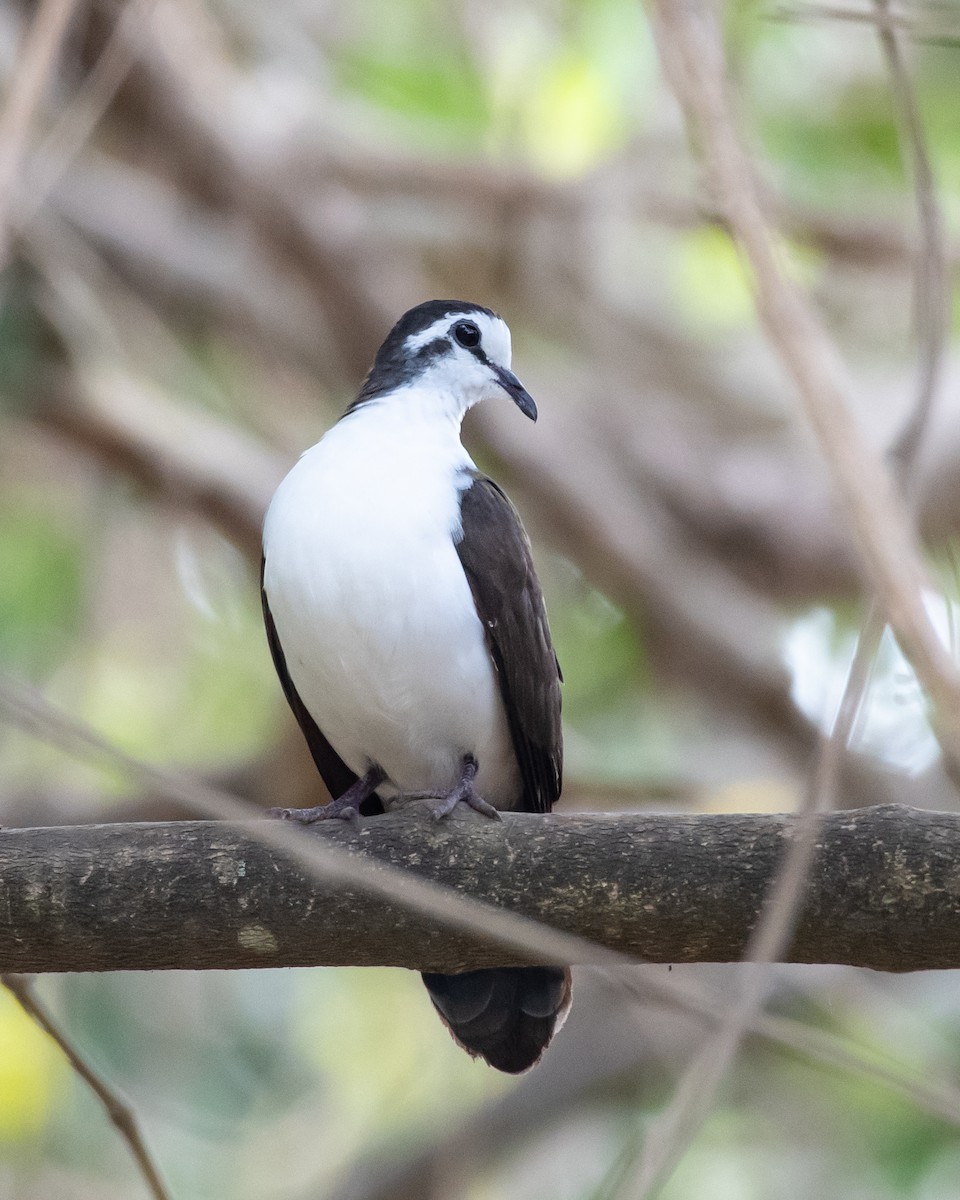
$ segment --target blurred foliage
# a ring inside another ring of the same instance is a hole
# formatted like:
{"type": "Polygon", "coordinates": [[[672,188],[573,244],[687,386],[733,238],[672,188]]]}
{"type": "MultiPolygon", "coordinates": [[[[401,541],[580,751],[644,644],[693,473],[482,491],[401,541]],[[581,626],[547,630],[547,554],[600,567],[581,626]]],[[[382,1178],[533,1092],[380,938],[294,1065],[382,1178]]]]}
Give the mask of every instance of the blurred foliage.
{"type": "Polygon", "coordinates": [[[23,1141],[42,1133],[54,1105],[64,1096],[70,1076],[69,1069],[58,1049],[23,1010],[11,994],[0,991],[0,1146],[23,1141]]]}
{"type": "Polygon", "coordinates": [[[380,0],[356,10],[349,19],[350,31],[339,43],[332,63],[338,86],[401,124],[410,141],[461,154],[487,151],[503,157],[527,159],[549,176],[573,176],[601,163],[603,157],[624,147],[636,120],[640,80],[653,81],[653,53],[640,8],[629,0],[609,0],[541,7],[493,6],[483,13],[482,30],[478,14],[433,0],[418,0],[399,6],[380,0]]]}
{"type": "Polygon", "coordinates": [[[752,324],[754,311],[750,281],[735,245],[727,233],[719,228],[704,227],[687,233],[678,239],[675,272],[675,284],[678,303],[688,320],[701,323],[706,329],[722,331],[745,327],[752,324]]]}
{"type": "Polygon", "coordinates": [[[60,660],[67,649],[70,637],[78,633],[82,608],[83,584],[82,547],[77,538],[72,538],[51,514],[26,506],[24,496],[9,499],[0,510],[0,660],[28,674],[39,674],[60,660]]]}
{"type": "MultiPolygon", "coordinates": [[[[102,334],[99,354],[289,451],[334,416],[329,385],[199,312],[196,294],[161,320],[147,262],[125,280],[101,272],[88,287],[64,261],[60,293],[20,261],[6,268],[0,296],[0,664],[44,684],[49,695],[129,752],[211,776],[256,762],[275,742],[283,708],[261,630],[255,574],[223,535],[86,460],[39,436],[27,420],[63,350],[53,315],[68,296],[102,334]],[[146,348],[122,321],[136,311],[146,348]]],[[[329,1196],[355,1166],[426,1146],[518,1086],[469,1061],[443,1033],[416,977],[401,972],[341,971],[53,978],[39,985],[90,1058],[133,1100],[178,1200],[329,1196]]],[[[263,15],[241,0],[198,5],[209,37],[279,105],[310,99],[299,119],[367,155],[409,152],[485,170],[520,169],[542,183],[578,186],[640,161],[657,183],[678,175],[665,148],[680,137],[680,118],[665,96],[642,7],[630,0],[300,2],[283,1],[263,15]]],[[[663,1194],[667,1200],[953,1199],[960,1162],[954,1132],[879,1087],[750,1047],[743,1053],[734,1084],[663,1194]]],[[[721,706],[655,681],[646,632],[566,559],[537,548],[565,681],[567,776],[580,797],[626,788],[630,804],[705,789],[704,807],[779,804],[798,784],[758,735],[740,730],[721,706]]],[[[727,8],[728,49],[750,132],[786,205],[836,221],[877,215],[905,221],[911,210],[887,80],[873,33],[857,25],[790,17],[754,0],[736,0],[727,8]]],[[[666,328],[731,359],[758,343],[746,273],[726,233],[710,224],[668,219],[661,228],[628,211],[615,255],[566,240],[556,251],[611,276],[615,304],[581,328],[601,349],[582,373],[584,406],[605,386],[608,342],[630,311],[654,312],[666,328]]],[[[127,1197],[138,1193],[132,1167],[96,1104],[7,994],[0,992],[0,1194],[14,1196],[127,1197]]],[[[484,1200],[607,1200],[628,1180],[648,1114],[630,1079],[598,1090],[460,1179],[453,1163],[449,1194],[484,1200]]],[[[955,1077],[960,1067],[960,1006],[954,988],[881,981],[840,984],[825,1003],[783,1005],[818,1026],[955,1077]]],[[[853,356],[909,361],[910,321],[906,273],[862,278],[799,239],[784,244],[799,278],[821,293],[853,356]]],[[[786,656],[801,709],[823,722],[861,612],[848,598],[826,595],[784,610],[786,656]]],[[[6,730],[0,737],[0,777],[6,802],[87,803],[105,815],[130,786],[111,771],[83,768],[6,730]]],[[[950,230],[960,230],[960,49],[922,42],[911,59],[950,230]]],[[[886,645],[864,743],[905,763],[931,746],[922,701],[894,646],[886,645]]],[[[527,328],[523,311],[512,314],[519,359],[581,365],[567,334],[527,328]]],[[[153,135],[129,146],[107,114],[99,147],[149,163],[153,135]]],[[[3,63],[12,62],[23,5],[0,4],[3,63]]],[[[770,374],[762,351],[743,370],[744,388],[770,374]]],[[[390,220],[418,227],[425,219],[410,200],[390,220]]],[[[509,245],[504,258],[523,277],[522,247],[509,245]]],[[[645,345],[628,346],[645,371],[645,345]]],[[[55,87],[54,108],[70,95],[55,87]]]]}
{"type": "Polygon", "coordinates": [[[17,412],[26,408],[35,397],[38,366],[46,366],[58,357],[60,348],[50,326],[37,311],[33,273],[15,263],[8,266],[0,279],[0,416],[7,410],[17,412]]]}

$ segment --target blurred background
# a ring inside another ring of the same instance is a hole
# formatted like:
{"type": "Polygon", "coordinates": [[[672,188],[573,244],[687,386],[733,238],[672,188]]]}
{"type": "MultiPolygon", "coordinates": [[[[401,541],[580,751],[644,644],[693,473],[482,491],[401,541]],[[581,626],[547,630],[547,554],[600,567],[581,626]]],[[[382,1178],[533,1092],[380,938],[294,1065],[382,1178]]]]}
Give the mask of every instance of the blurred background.
{"type": "MultiPolygon", "coordinates": [[[[507,487],[531,532],[565,678],[566,788],[561,810],[783,811],[797,805],[839,693],[865,607],[855,553],[791,389],[754,319],[748,280],[691,160],[642,7],[633,0],[206,0],[1,0],[0,22],[0,663],[124,750],[270,805],[318,803],[322,787],[282,698],[262,634],[258,592],[259,522],[274,485],[349,403],[382,338],[403,310],[433,296],[475,300],[501,311],[514,331],[514,367],[541,407],[535,428],[504,403],[470,414],[465,438],[477,461],[507,487]],[[28,113],[30,38],[39,65],[28,113]]],[[[472,1062],[447,1039],[416,976],[399,970],[311,971],[44,977],[37,990],[100,1070],[131,1098],[177,1200],[337,1197],[601,1200],[626,1193],[642,1135],[704,1030],[676,1012],[638,1003],[598,972],[580,971],[570,1023],[536,1072],[513,1081],[472,1062]]],[[[894,443],[918,396],[915,205],[877,31],[849,10],[735,0],[725,10],[728,53],[744,129],[772,192],[791,270],[810,291],[856,377],[864,432],[882,450],[894,443]]],[[[881,1085],[748,1041],[717,1107],[662,1195],[669,1199],[956,1197],[960,1152],[955,1129],[881,1085]]],[[[124,1198],[145,1194],[124,1147],[80,1082],[7,994],[0,992],[0,1197],[124,1198]]],[[[829,967],[778,970],[773,1008],[945,1081],[960,1072],[960,983],[950,973],[893,977],[829,967]]],[[[891,641],[883,642],[843,771],[839,801],[956,807],[914,678],[891,641]]],[[[10,729],[0,729],[0,825],[182,817],[175,805],[10,729]]],[[[960,9],[918,0],[897,8],[948,235],[946,261],[955,278],[960,232],[960,9]]],[[[960,518],[960,369],[948,349],[916,479],[916,509],[940,593],[929,602],[947,636],[955,628],[960,518]]],[[[716,965],[671,973],[724,991],[736,970],[716,965]]]]}

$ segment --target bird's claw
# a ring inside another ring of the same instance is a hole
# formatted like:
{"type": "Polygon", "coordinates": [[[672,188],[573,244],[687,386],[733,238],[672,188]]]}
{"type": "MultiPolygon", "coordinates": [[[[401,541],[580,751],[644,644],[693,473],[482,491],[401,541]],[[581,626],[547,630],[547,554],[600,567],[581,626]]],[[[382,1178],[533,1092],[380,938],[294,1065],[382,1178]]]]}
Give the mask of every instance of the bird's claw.
{"type": "Polygon", "coordinates": [[[354,823],[359,821],[359,810],[352,804],[340,805],[336,800],[328,804],[305,808],[276,807],[266,810],[265,815],[268,819],[274,819],[307,825],[326,820],[339,819],[354,823]]]}
{"type": "Polygon", "coordinates": [[[495,820],[501,820],[498,810],[481,797],[472,787],[457,788],[442,798],[441,802],[433,811],[433,819],[438,821],[449,815],[459,803],[463,802],[476,811],[489,818],[495,820]]]}

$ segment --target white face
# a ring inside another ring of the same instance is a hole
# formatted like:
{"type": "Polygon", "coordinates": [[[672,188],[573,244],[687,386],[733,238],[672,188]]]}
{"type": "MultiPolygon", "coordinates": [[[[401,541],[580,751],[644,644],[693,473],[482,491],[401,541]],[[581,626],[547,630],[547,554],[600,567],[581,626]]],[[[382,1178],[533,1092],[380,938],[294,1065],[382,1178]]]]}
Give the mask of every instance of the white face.
{"type": "Polygon", "coordinates": [[[462,412],[481,400],[504,396],[504,388],[495,368],[509,371],[511,362],[511,336],[507,324],[498,317],[479,312],[462,313],[452,312],[432,323],[428,328],[410,336],[403,343],[411,358],[423,353],[426,360],[423,373],[417,381],[417,386],[430,387],[457,399],[462,405],[462,412]],[[428,348],[436,343],[437,353],[431,358],[428,348]]]}
{"type": "Polygon", "coordinates": [[[536,404],[511,370],[511,335],[505,322],[490,310],[456,301],[430,301],[411,310],[398,321],[378,351],[374,364],[348,414],[382,404],[413,419],[415,413],[421,418],[460,421],[469,408],[482,400],[509,397],[527,418],[537,420],[536,404]]]}

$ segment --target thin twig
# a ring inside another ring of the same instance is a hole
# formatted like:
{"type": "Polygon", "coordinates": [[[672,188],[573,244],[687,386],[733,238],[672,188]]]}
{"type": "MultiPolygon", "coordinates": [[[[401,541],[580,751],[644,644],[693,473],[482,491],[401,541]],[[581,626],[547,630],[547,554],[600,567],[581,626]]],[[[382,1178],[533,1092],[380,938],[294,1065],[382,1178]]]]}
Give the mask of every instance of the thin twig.
{"type": "Polygon", "coordinates": [[[769,17],[773,20],[789,22],[802,21],[825,20],[835,22],[845,22],[870,26],[875,26],[882,21],[906,30],[912,30],[912,24],[905,16],[891,14],[887,17],[881,17],[869,7],[856,8],[833,4],[813,3],[806,2],[792,5],[780,5],[770,10],[769,17]]]}
{"type": "Polygon", "coordinates": [[[0,118],[0,266],[4,265],[9,253],[11,229],[16,222],[22,169],[32,124],[50,76],[53,72],[61,43],[76,4],[76,0],[42,0],[26,36],[15,66],[8,99],[0,118]]]}
{"type": "MultiPolygon", "coordinates": [[[[944,225],[920,114],[888,0],[874,0],[877,30],[887,67],[898,122],[901,153],[912,181],[921,241],[914,259],[913,305],[916,317],[920,355],[917,391],[910,413],[888,456],[908,507],[913,508],[921,448],[937,396],[947,344],[951,307],[944,225]]],[[[869,605],[846,679],[834,729],[818,763],[820,786],[832,792],[867,689],[870,672],[885,629],[882,609],[874,596],[869,605]]]]}
{"type": "MultiPolygon", "coordinates": [[[[909,497],[915,483],[917,462],[934,405],[946,347],[950,303],[942,218],[920,116],[897,36],[891,24],[888,0],[875,0],[878,33],[885,56],[900,127],[901,151],[913,180],[922,243],[915,258],[914,299],[920,342],[920,367],[917,393],[907,421],[890,454],[891,464],[903,492],[909,497]]],[[[881,608],[875,597],[870,603],[846,679],[833,728],[821,752],[804,811],[811,813],[833,807],[841,766],[865,696],[872,667],[885,627],[881,608]]],[[[812,861],[814,822],[810,822],[789,850],[775,894],[771,896],[770,918],[760,925],[758,941],[767,951],[756,956],[762,961],[775,962],[793,926],[801,896],[801,890],[812,861]]]]}
{"type": "Polygon", "coordinates": [[[3,986],[13,995],[24,1010],[47,1034],[59,1047],[76,1073],[83,1079],[101,1102],[110,1120],[126,1143],[143,1177],[149,1191],[156,1200],[172,1200],[144,1141],[134,1109],[95,1069],[84,1057],[34,994],[29,980],[21,975],[5,973],[0,976],[3,986]]]}
{"type": "Polygon", "coordinates": [[[122,11],[96,62],[89,72],[66,110],[39,147],[35,156],[37,168],[32,177],[29,198],[24,201],[18,214],[18,224],[25,225],[31,221],[88,141],[135,62],[140,42],[149,33],[149,21],[158,0],[131,0],[122,11]]]}
{"type": "Polygon", "coordinates": [[[874,7],[854,8],[838,4],[803,2],[805,3],[779,5],[769,12],[770,19],[790,22],[826,20],[833,22],[843,22],[899,30],[907,34],[915,41],[952,46],[956,46],[960,40],[960,30],[947,5],[914,5],[910,15],[889,12],[885,15],[877,12],[874,7]]]}
{"type": "Polygon", "coordinates": [[[937,197],[934,177],[915,94],[904,59],[899,37],[893,26],[888,0],[874,0],[878,23],[878,35],[886,63],[899,126],[901,152],[912,180],[921,245],[914,259],[913,303],[920,350],[918,392],[912,411],[891,452],[891,457],[904,491],[910,496],[915,486],[915,467],[922,445],[922,439],[936,396],[946,350],[951,303],[943,216],[937,197]]]}
{"type": "MultiPolygon", "coordinates": [[[[917,394],[906,423],[889,455],[902,491],[909,496],[916,481],[916,469],[924,434],[930,422],[945,351],[949,317],[949,294],[942,215],[937,197],[921,119],[896,32],[886,21],[890,17],[888,0],[876,0],[878,35],[883,47],[900,126],[902,153],[912,177],[922,240],[915,260],[914,297],[920,341],[920,368],[917,394]]],[[[833,728],[821,752],[804,811],[810,814],[833,808],[841,766],[865,696],[872,667],[885,627],[881,608],[875,598],[870,603],[846,679],[833,728]]],[[[756,961],[775,962],[792,931],[812,858],[815,821],[802,825],[802,835],[790,846],[780,878],[770,898],[769,914],[758,930],[756,961]]]]}
{"type": "Polygon", "coordinates": [[[863,566],[877,592],[889,623],[935,708],[937,733],[949,757],[960,761],[960,684],[954,666],[923,605],[923,594],[929,580],[904,509],[879,456],[868,448],[855,422],[846,398],[853,392],[838,353],[806,299],[781,268],[782,251],[766,219],[752,167],[735,128],[727,92],[722,51],[715,20],[706,7],[655,0],[655,27],[662,64],[700,140],[728,222],[752,271],[757,308],[772,345],[792,377],[851,524],[863,566]]]}
{"type": "Polygon", "coordinates": [[[717,1029],[688,1064],[666,1108],[653,1120],[638,1150],[640,1167],[626,1179],[621,1194],[643,1200],[655,1194],[668,1178],[713,1108],[718,1090],[728,1074],[746,1035],[763,1023],[763,1011],[772,983],[772,969],[793,936],[806,884],[816,848],[820,814],[834,806],[834,796],[845,749],[855,722],[877,644],[862,636],[852,663],[833,731],[823,743],[814,776],[806,791],[795,838],[791,842],[764,903],[763,913],[744,955],[746,981],[728,1007],[717,1029]]]}
{"type": "MultiPolygon", "coordinates": [[[[472,1113],[455,1125],[445,1122],[442,1131],[427,1146],[377,1161],[374,1169],[353,1171],[327,1200],[385,1200],[425,1194],[445,1162],[459,1162],[469,1173],[475,1164],[508,1159],[516,1145],[546,1126],[561,1127],[566,1117],[607,1102],[621,1107],[624,1096],[652,1096],[659,1087],[664,1050],[668,1053],[690,1035],[686,1020],[671,1028],[652,1056],[649,1039],[636,1039],[636,1026],[650,1030],[652,1010],[665,1009],[712,1031],[719,1023],[717,1004],[698,987],[680,983],[676,976],[650,972],[612,973],[604,971],[595,974],[608,983],[619,1004],[605,1004],[606,1019],[602,1031],[585,1022],[570,1030],[573,1045],[568,1041],[520,1088],[472,1113]]],[[[960,1110],[960,1092],[950,1085],[943,1086],[915,1070],[905,1071],[875,1047],[853,1043],[845,1036],[820,1028],[809,1029],[794,1018],[760,1013],[753,1034],[758,1040],[799,1058],[812,1069],[880,1084],[886,1091],[952,1127],[960,1110]]],[[[629,1170],[634,1153],[629,1139],[622,1165],[629,1170]]],[[[621,1181],[618,1173],[602,1196],[608,1197],[621,1181]]],[[[596,1003],[600,996],[587,994],[596,1003]]]]}
{"type": "MultiPolygon", "coordinates": [[[[730,1070],[743,1039],[761,1013],[771,982],[771,966],[780,956],[795,927],[804,887],[813,859],[817,828],[816,814],[832,806],[842,761],[858,715],[884,625],[877,603],[872,604],[850,668],[834,727],[818,757],[816,773],[807,791],[798,836],[790,846],[746,956],[751,965],[744,988],[730,1007],[719,1029],[689,1064],[669,1104],[649,1128],[643,1144],[639,1170],[627,1179],[624,1193],[642,1200],[654,1194],[667,1179],[712,1108],[718,1088],[730,1070]]],[[[913,171],[924,238],[917,273],[917,294],[924,292],[921,281],[931,272],[943,293],[944,260],[939,215],[919,119],[893,31],[880,26],[913,171]]],[[[945,329],[942,300],[936,299],[920,308],[923,347],[920,389],[912,415],[895,449],[902,479],[913,469],[935,395],[945,329]]],[[[886,14],[886,0],[875,0],[879,18],[886,14]]],[[[671,27],[671,36],[687,33],[679,21],[671,27]]],[[[723,131],[733,142],[731,122],[723,131]]],[[[762,217],[757,204],[755,216],[762,217]]],[[[716,89],[722,94],[722,80],[716,89]]]]}
{"type": "MultiPolygon", "coordinates": [[[[754,1018],[752,1034],[797,1051],[831,1068],[850,1070],[885,1083],[899,1091],[920,1109],[954,1125],[960,1116],[960,1092],[951,1085],[945,1085],[911,1074],[910,1079],[892,1063],[878,1062],[858,1047],[849,1045],[840,1037],[821,1029],[813,1029],[789,1017],[760,1012],[754,1018]]],[[[724,1019],[717,1014],[717,1009],[697,989],[649,976],[639,980],[636,975],[628,978],[622,974],[606,973],[638,1003],[647,1006],[654,1000],[700,1018],[708,1026],[717,1024],[724,1019]]]]}

